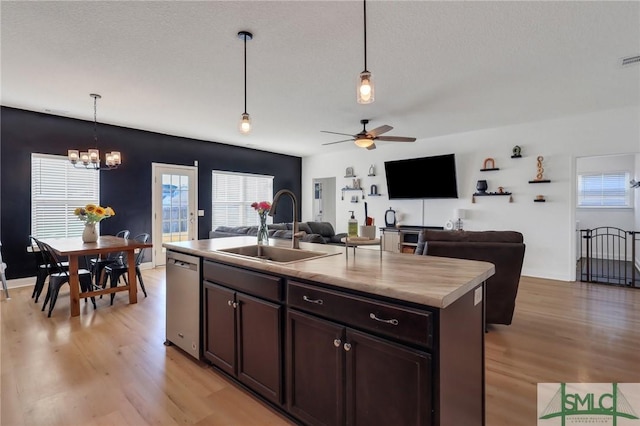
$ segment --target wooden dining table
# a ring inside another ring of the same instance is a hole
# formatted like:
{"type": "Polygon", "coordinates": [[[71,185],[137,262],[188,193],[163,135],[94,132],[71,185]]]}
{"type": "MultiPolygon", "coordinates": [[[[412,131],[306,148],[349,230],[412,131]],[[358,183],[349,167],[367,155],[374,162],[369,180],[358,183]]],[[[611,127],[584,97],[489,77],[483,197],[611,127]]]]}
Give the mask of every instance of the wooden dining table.
{"type": "Polygon", "coordinates": [[[152,247],[152,243],[141,243],[134,240],[105,235],[98,238],[97,242],[91,243],[86,243],[79,237],[40,239],[60,256],[68,256],[69,267],[70,303],[71,317],[80,316],[80,298],[94,297],[98,295],[107,294],[123,291],[129,291],[129,304],[137,304],[137,283],[135,265],[135,252],[144,248],[152,247]],[[128,285],[89,291],[80,293],[79,271],[79,258],[86,256],[100,256],[112,252],[125,252],[128,268],[128,285]]]}

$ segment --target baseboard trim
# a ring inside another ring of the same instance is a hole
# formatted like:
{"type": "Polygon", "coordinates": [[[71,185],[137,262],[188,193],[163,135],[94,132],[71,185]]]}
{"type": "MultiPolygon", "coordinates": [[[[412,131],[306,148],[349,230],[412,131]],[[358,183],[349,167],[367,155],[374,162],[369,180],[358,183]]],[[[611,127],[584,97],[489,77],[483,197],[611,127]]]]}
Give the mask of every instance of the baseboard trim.
{"type": "Polygon", "coordinates": [[[36,279],[35,275],[32,277],[26,277],[14,279],[11,279],[7,280],[7,286],[9,289],[14,288],[26,287],[30,286],[34,286],[36,279]]]}

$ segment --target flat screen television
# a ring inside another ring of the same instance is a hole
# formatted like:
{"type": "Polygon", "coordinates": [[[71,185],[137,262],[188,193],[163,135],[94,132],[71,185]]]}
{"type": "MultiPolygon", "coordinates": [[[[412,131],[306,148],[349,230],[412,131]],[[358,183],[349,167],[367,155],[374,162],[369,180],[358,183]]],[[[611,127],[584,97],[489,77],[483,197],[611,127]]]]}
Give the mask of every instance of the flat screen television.
{"type": "Polygon", "coordinates": [[[389,199],[420,199],[443,198],[458,198],[455,158],[455,154],[446,154],[437,156],[391,161],[384,162],[386,176],[387,188],[389,199]]]}

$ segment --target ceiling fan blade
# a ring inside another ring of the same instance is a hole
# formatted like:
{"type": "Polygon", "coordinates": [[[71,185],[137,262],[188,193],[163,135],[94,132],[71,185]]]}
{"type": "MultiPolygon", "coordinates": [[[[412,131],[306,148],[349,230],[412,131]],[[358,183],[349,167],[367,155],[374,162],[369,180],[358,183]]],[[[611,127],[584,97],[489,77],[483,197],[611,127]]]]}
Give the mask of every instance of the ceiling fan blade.
{"type": "Polygon", "coordinates": [[[375,137],[382,134],[387,132],[393,129],[393,127],[388,125],[384,125],[376,128],[367,132],[371,136],[375,137]]]}
{"type": "Polygon", "coordinates": [[[348,136],[354,137],[352,136],[354,135],[350,134],[342,133],[329,131],[322,131],[320,132],[334,134],[348,136]]]}
{"type": "Polygon", "coordinates": [[[384,141],[405,142],[415,142],[417,138],[409,137],[388,136],[383,136],[375,138],[378,140],[384,141]]]}
{"type": "Polygon", "coordinates": [[[334,142],[324,143],[321,145],[330,145],[340,143],[351,141],[355,140],[353,139],[347,139],[345,140],[336,141],[334,142]]]}
{"type": "Polygon", "coordinates": [[[366,147],[367,150],[371,150],[376,149],[376,147],[375,143],[372,143],[370,146],[366,147]]]}

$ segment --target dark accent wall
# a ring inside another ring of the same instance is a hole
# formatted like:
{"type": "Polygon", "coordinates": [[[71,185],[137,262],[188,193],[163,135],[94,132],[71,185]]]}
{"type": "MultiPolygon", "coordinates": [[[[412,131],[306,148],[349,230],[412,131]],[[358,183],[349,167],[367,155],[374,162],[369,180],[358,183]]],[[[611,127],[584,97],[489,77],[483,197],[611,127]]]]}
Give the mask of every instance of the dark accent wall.
{"type": "MultiPolygon", "coordinates": [[[[101,172],[101,204],[113,206],[117,215],[101,223],[101,234],[114,234],[125,227],[134,235],[143,232],[152,233],[152,162],[192,166],[198,160],[198,208],[205,210],[205,215],[198,218],[198,239],[206,239],[211,229],[211,213],[212,169],[269,175],[274,176],[274,193],[282,188],[291,189],[301,201],[301,158],[212,142],[179,137],[102,124],[98,124],[98,147],[104,160],[104,153],[114,150],[122,152],[123,164],[117,170],[101,172]]],[[[6,107],[2,107],[0,113],[1,128],[0,149],[0,238],[3,258],[8,265],[7,277],[11,279],[35,275],[35,262],[32,255],[26,252],[31,228],[31,153],[65,155],[70,148],[88,148],[93,146],[93,122],[66,118],[6,107]]],[[[291,202],[285,198],[274,218],[274,222],[291,221],[291,202]]],[[[258,146],[260,140],[253,140],[258,146]]]]}

